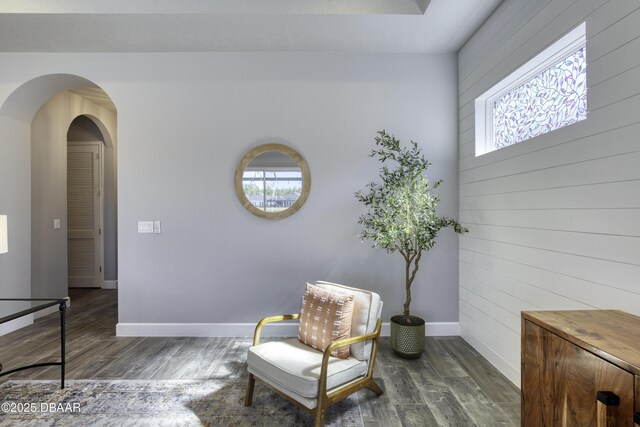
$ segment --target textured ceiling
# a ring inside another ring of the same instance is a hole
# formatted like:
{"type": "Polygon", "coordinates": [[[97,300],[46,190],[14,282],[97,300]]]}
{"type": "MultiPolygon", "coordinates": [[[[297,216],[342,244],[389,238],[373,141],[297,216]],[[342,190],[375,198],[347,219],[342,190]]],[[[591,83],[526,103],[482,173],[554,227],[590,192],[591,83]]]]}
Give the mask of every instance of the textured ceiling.
{"type": "Polygon", "coordinates": [[[177,52],[210,51],[272,51],[287,52],[306,51],[331,52],[440,53],[457,51],[502,0],[207,0],[181,0],[1,0],[0,5],[0,51],[11,52],[177,52]]]}
{"type": "Polygon", "coordinates": [[[230,14],[423,14],[430,0],[1,0],[0,5],[0,13],[53,13],[86,14],[96,13],[103,14],[230,14]]]}

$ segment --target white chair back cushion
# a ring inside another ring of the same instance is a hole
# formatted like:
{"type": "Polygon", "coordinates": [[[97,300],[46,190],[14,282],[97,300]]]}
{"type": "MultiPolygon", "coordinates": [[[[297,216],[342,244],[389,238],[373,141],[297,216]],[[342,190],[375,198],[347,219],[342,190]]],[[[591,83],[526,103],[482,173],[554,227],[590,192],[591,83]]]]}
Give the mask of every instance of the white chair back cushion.
{"type": "MultiPolygon", "coordinates": [[[[351,336],[358,336],[373,332],[375,328],[377,320],[380,319],[383,304],[380,297],[377,293],[334,283],[322,281],[316,281],[314,284],[329,291],[339,293],[354,294],[354,300],[353,314],[351,326],[351,336]]],[[[351,355],[357,359],[362,360],[366,360],[370,359],[372,342],[367,341],[363,343],[358,343],[350,346],[351,355]]]]}

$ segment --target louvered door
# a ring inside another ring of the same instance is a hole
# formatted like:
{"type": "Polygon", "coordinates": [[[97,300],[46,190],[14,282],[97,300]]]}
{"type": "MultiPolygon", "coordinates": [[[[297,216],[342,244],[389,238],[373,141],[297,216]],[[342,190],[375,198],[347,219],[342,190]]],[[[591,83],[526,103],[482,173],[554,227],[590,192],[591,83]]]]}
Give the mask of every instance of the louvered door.
{"type": "Polygon", "coordinates": [[[68,222],[68,281],[69,287],[102,287],[101,251],[100,239],[101,229],[100,178],[100,146],[96,144],[68,145],[67,164],[67,200],[68,222]]]}

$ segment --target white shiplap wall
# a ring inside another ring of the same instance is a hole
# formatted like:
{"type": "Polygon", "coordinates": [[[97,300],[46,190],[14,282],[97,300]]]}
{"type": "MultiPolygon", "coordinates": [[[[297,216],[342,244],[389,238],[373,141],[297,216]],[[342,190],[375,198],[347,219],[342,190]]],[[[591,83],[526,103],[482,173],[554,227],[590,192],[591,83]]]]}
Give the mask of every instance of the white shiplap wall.
{"type": "Polygon", "coordinates": [[[520,384],[520,310],[614,308],[640,315],[640,0],[506,0],[459,52],[460,218],[471,231],[460,240],[460,319],[462,336],[515,383],[520,384]],[[588,115],[586,120],[573,125],[498,151],[475,158],[474,99],[584,20],[587,24],[588,115]]]}

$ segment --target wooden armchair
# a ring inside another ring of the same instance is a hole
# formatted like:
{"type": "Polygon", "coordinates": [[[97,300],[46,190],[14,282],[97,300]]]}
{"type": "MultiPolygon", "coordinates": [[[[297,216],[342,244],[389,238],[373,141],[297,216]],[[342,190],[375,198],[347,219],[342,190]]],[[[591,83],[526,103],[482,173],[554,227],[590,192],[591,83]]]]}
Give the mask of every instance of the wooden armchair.
{"type": "Polygon", "coordinates": [[[373,373],[380,335],[382,302],[378,294],[363,290],[326,282],[315,282],[314,284],[332,292],[350,294],[354,295],[354,305],[351,326],[351,337],[333,342],[322,353],[302,343],[296,338],[275,342],[260,344],[260,334],[264,325],[275,322],[298,319],[300,315],[296,314],[266,317],[257,324],[254,336],[253,345],[249,350],[247,361],[249,376],[245,405],[251,407],[255,380],[258,380],[315,417],[315,427],[324,426],[324,413],[328,407],[363,388],[367,388],[379,396],[384,392],[373,379],[373,373]],[[331,356],[333,350],[350,345],[350,357],[342,359],[331,356]]]}

